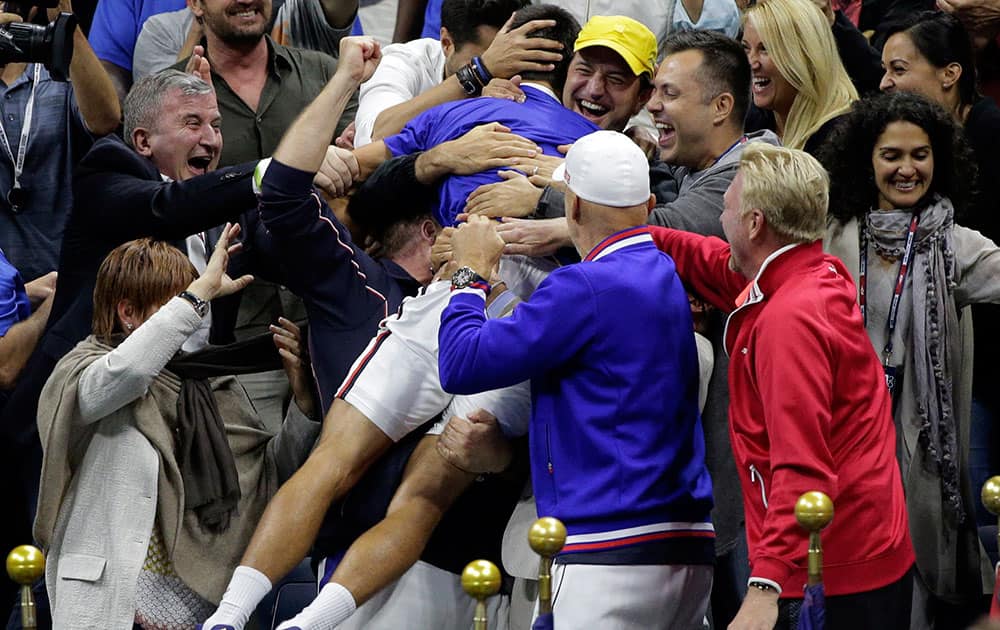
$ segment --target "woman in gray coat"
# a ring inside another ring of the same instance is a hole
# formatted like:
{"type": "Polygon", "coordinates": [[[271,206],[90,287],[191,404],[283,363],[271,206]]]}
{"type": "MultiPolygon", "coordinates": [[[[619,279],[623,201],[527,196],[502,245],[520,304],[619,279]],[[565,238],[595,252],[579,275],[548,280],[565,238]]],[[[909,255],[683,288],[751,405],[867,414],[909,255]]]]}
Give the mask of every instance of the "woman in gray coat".
{"type": "Polygon", "coordinates": [[[955,223],[967,205],[976,176],[961,129],[943,109],[915,94],[882,94],[856,103],[832,138],[822,159],[831,174],[830,219],[825,248],[842,259],[854,274],[866,328],[885,369],[886,382],[892,393],[899,451],[918,572],[911,628],[965,628],[979,613],[984,594],[992,591],[993,575],[977,537],[974,497],[968,478],[969,426],[971,394],[971,320],[965,307],[973,303],[1000,302],[1000,249],[984,235],[955,223]]]}
{"type": "Polygon", "coordinates": [[[38,421],[44,456],[35,536],[48,552],[46,579],[55,628],[159,629],[192,627],[215,607],[271,495],[304,458],[320,426],[306,417],[315,407],[298,350],[298,330],[289,321],[274,329],[280,360],[269,338],[188,353],[178,352],[207,325],[208,301],[244,288],[253,278],[230,279],[225,273],[232,239],[240,227],[227,225],[200,278],[185,254],[165,243],[142,238],[115,248],[100,267],[94,297],[94,333],[61,360],[42,393],[38,421]],[[230,373],[257,370],[283,361],[296,388],[296,402],[277,436],[265,429],[235,378],[230,373]],[[270,357],[258,361],[262,346],[270,357]]]}

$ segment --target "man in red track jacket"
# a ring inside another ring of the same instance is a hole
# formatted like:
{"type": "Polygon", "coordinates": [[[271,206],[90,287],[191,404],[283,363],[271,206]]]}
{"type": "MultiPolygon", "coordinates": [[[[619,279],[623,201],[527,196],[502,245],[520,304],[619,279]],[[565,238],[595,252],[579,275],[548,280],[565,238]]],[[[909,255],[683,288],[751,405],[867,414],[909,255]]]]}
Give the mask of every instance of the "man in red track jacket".
{"type": "Polygon", "coordinates": [[[827,629],[908,628],[911,593],[913,554],[900,475],[895,455],[896,439],[883,371],[862,324],[854,284],[841,261],[821,251],[828,199],[828,177],[818,162],[803,152],[759,143],[745,147],[737,175],[727,193],[721,221],[728,241],[654,227],[654,240],[675,259],[679,276],[699,295],[724,311],[730,311],[725,337],[729,365],[731,439],[743,489],[751,567],[750,590],[730,629],[793,627],[806,580],[808,535],[793,518],[794,503],[804,491],[819,490],[832,497],[836,517],[823,533],[827,629]]]}

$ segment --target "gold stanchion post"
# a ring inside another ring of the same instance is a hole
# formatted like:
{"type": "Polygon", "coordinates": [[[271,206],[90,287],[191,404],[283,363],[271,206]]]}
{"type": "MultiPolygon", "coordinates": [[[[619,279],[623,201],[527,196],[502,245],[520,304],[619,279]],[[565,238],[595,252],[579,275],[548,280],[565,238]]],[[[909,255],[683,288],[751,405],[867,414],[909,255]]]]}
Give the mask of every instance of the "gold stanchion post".
{"type": "Polygon", "coordinates": [[[539,571],[538,597],[539,601],[539,615],[551,613],[552,609],[552,585],[551,572],[552,560],[562,549],[565,544],[567,534],[566,529],[562,522],[552,517],[542,517],[535,521],[528,533],[529,544],[533,551],[541,556],[539,571]]]}
{"type": "Polygon", "coordinates": [[[20,604],[22,627],[26,630],[35,630],[37,626],[37,619],[34,599],[31,588],[34,583],[43,575],[45,567],[45,559],[43,553],[36,547],[29,545],[21,545],[12,550],[8,555],[6,561],[6,567],[9,577],[20,585],[20,604]]]}
{"type": "Polygon", "coordinates": [[[830,523],[834,516],[834,506],[830,498],[822,492],[812,491],[801,495],[795,506],[795,516],[799,524],[809,532],[808,569],[808,585],[812,586],[822,583],[823,554],[820,537],[820,531],[830,523]]]}
{"type": "Polygon", "coordinates": [[[476,560],[468,564],[463,571],[461,578],[463,588],[466,593],[477,600],[475,616],[473,622],[473,630],[487,630],[488,617],[486,607],[486,599],[496,594],[501,589],[501,574],[498,568],[492,562],[485,560],[476,560]]]}
{"type": "MultiPolygon", "coordinates": [[[[989,512],[994,515],[1000,517],[1000,476],[993,476],[984,483],[981,492],[981,499],[984,505],[989,512]]],[[[998,529],[998,545],[1000,545],[1000,529],[998,529]]]]}

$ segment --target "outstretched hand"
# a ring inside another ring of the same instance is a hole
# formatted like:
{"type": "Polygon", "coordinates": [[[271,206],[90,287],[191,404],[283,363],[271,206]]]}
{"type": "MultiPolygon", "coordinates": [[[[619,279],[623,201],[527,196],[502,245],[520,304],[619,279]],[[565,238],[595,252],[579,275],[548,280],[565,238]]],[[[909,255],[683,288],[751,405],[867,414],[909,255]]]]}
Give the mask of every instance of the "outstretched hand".
{"type": "Polygon", "coordinates": [[[188,291],[200,298],[207,301],[235,293],[247,287],[253,280],[253,276],[245,275],[235,279],[230,278],[226,272],[229,261],[229,256],[239,251],[242,247],[241,243],[230,244],[239,234],[241,230],[240,225],[227,223],[215,246],[204,273],[188,286],[188,291]]]}
{"type": "Polygon", "coordinates": [[[272,324],[269,328],[280,356],[291,387],[295,403],[305,416],[311,418],[319,418],[316,413],[317,404],[307,345],[300,329],[295,323],[283,317],[279,317],[278,324],[272,324]]]}
{"type": "Polygon", "coordinates": [[[936,0],[937,7],[944,12],[951,13],[960,20],[973,37],[973,39],[992,39],[1000,29],[1000,0],[936,0]]]}
{"type": "Polygon", "coordinates": [[[196,76],[206,82],[209,86],[214,88],[211,75],[211,69],[210,64],[205,55],[204,47],[200,45],[196,45],[188,62],[185,69],[186,73],[196,76]]]}

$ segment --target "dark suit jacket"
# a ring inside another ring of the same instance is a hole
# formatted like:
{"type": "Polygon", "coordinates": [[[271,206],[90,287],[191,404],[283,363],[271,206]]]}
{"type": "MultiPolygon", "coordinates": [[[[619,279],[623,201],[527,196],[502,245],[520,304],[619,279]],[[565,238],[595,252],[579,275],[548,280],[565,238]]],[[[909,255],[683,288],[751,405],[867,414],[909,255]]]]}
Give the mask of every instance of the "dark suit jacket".
{"type": "Polygon", "coordinates": [[[139,155],[115,135],[98,140],[76,168],[74,180],[74,204],[67,221],[62,245],[56,294],[46,330],[0,414],[0,441],[4,465],[13,469],[3,476],[23,488],[25,509],[32,512],[37,489],[41,458],[36,421],[38,399],[45,383],[59,359],[91,332],[93,295],[98,267],[109,252],[119,245],[136,238],[149,237],[174,241],[229,221],[236,221],[242,213],[257,206],[251,183],[256,161],[226,168],[181,182],[165,182],[151,161],[139,155]]]}
{"type": "Polygon", "coordinates": [[[63,240],[55,300],[43,344],[49,353],[60,357],[88,334],[91,327],[93,290],[99,265],[112,249],[132,239],[147,237],[178,242],[190,235],[239,218],[242,213],[255,207],[257,202],[250,183],[256,161],[225,168],[184,181],[165,182],[151,160],[141,156],[114,135],[98,141],[77,167],[74,179],[74,205],[68,220],[63,240]]]}

